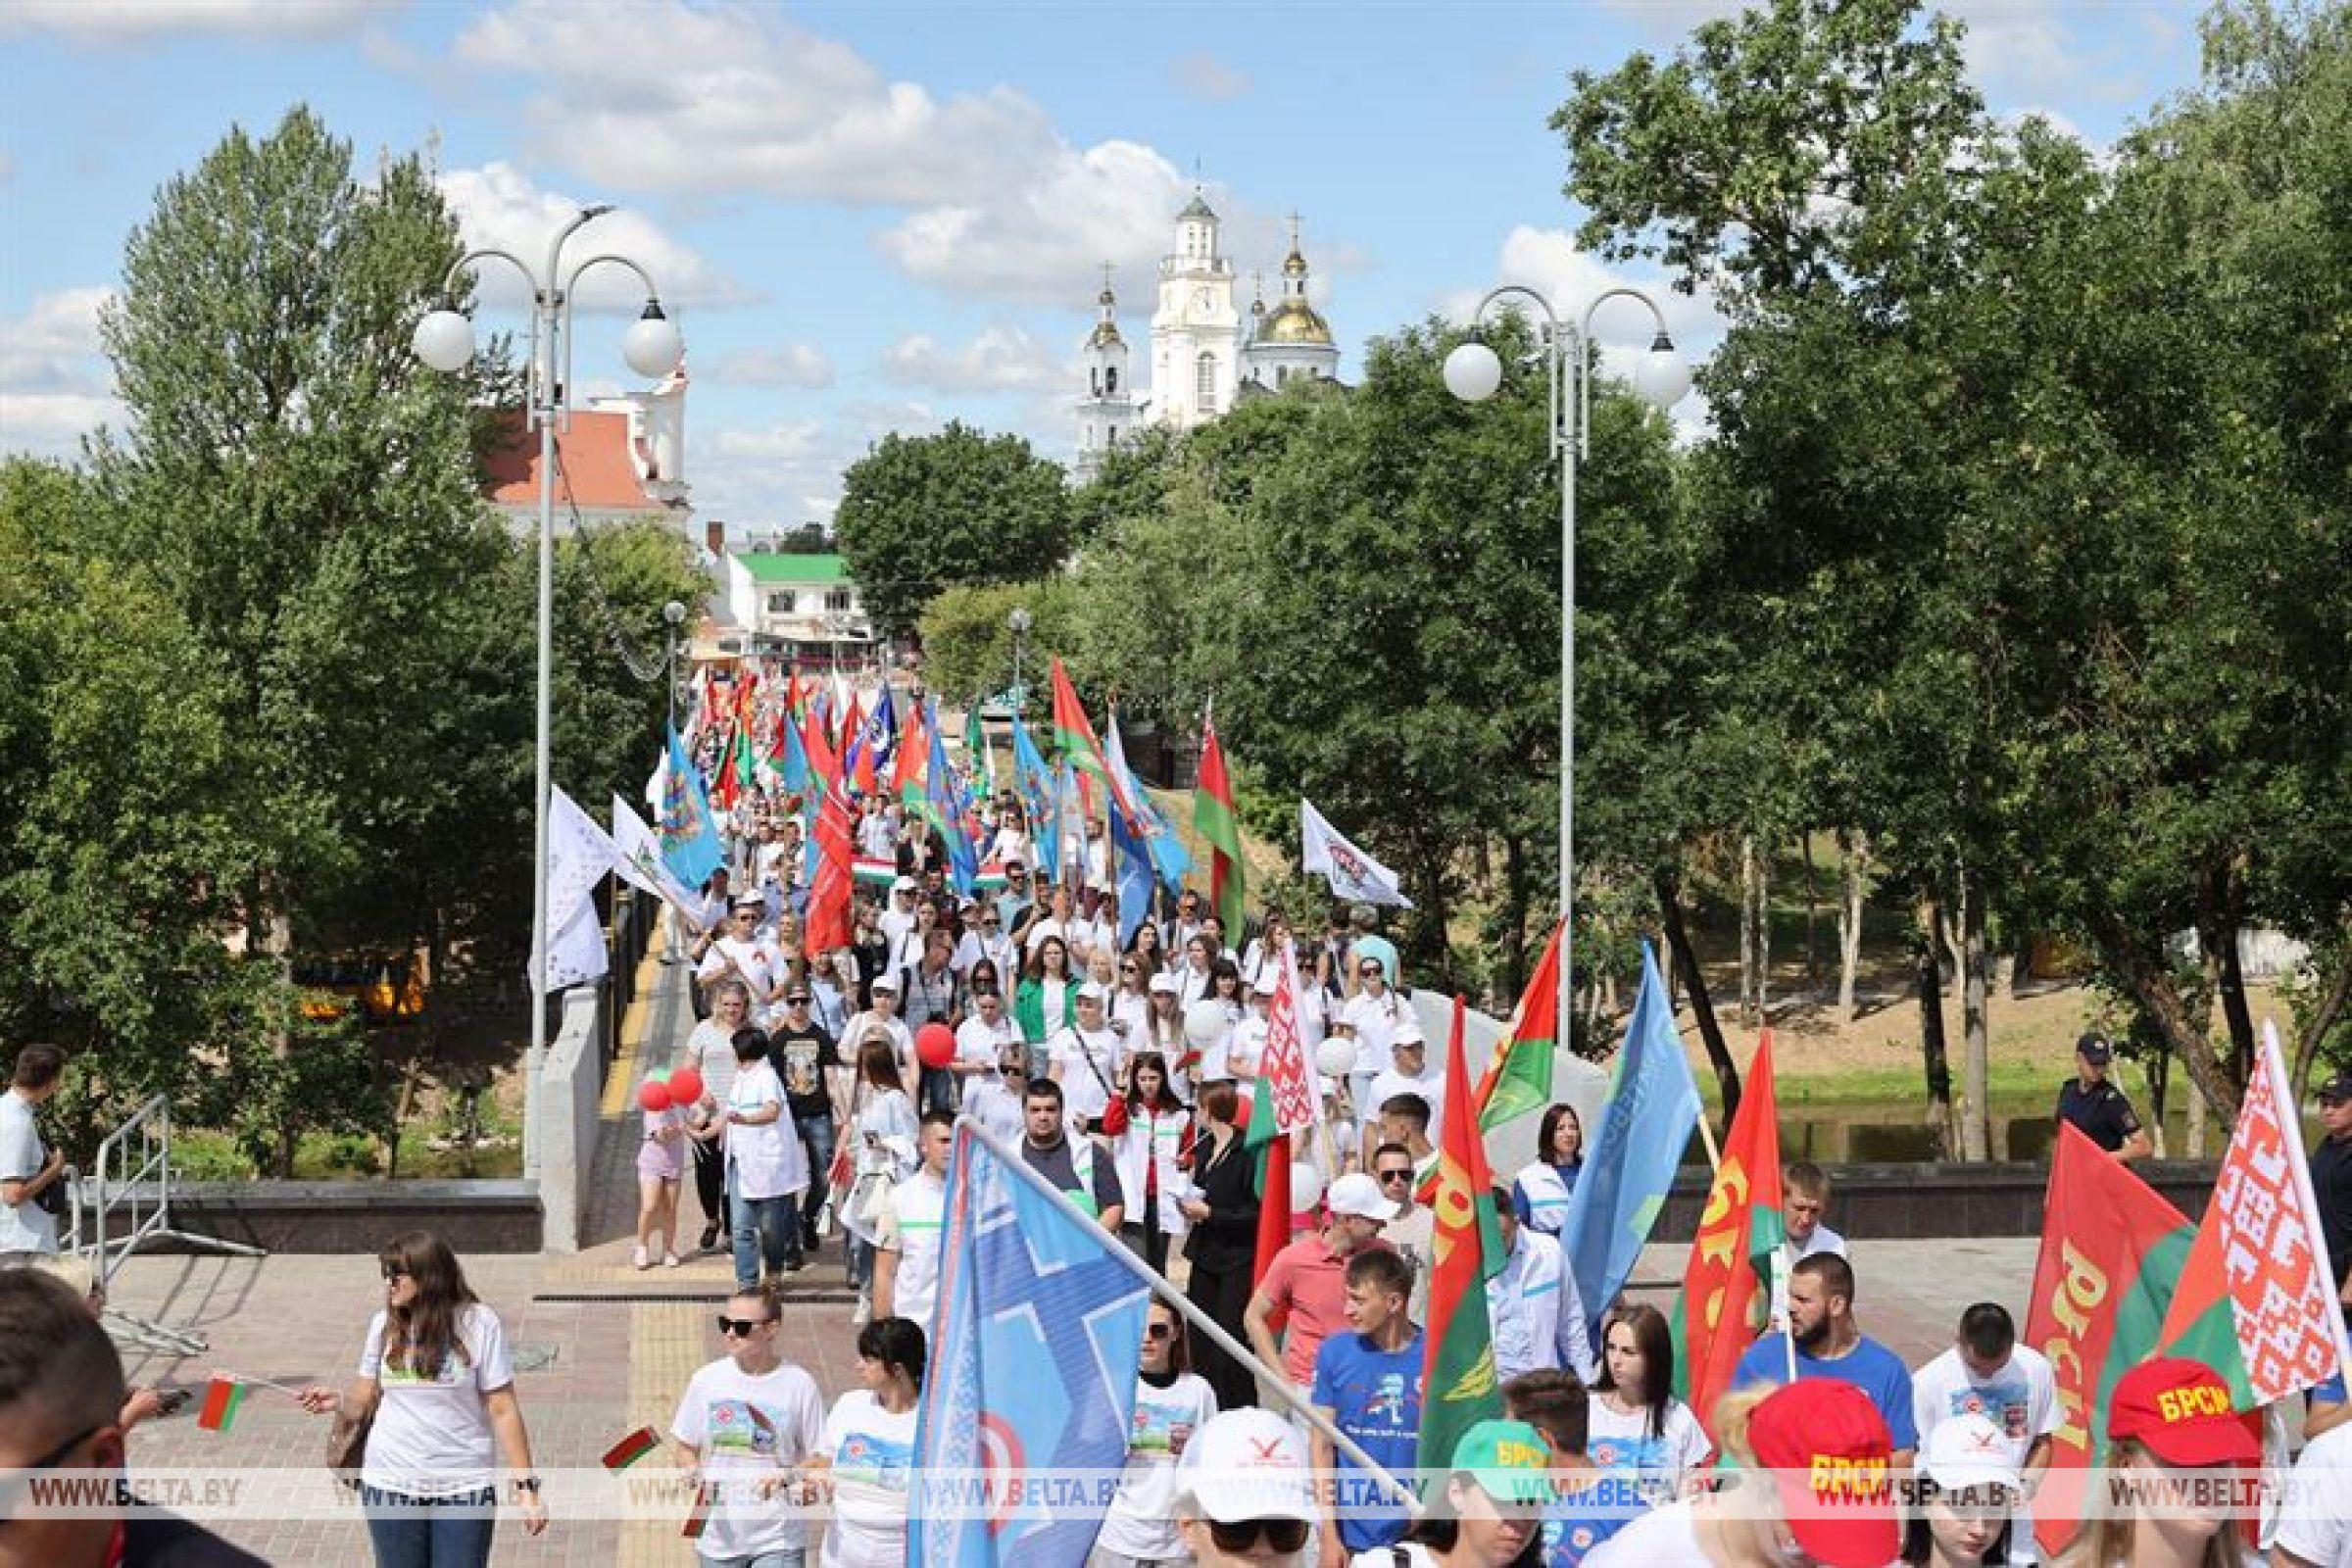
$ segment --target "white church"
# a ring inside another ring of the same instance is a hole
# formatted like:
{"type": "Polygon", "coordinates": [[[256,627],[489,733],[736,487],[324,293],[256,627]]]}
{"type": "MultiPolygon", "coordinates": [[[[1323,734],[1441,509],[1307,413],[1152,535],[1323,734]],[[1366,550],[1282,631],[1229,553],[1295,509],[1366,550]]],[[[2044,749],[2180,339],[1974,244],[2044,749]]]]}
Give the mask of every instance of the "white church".
{"type": "Polygon", "coordinates": [[[1245,316],[1237,305],[1234,268],[1219,246],[1220,220],[1198,190],[1176,219],[1175,249],[1160,261],[1156,308],[1152,318],[1151,397],[1139,397],[1130,370],[1129,350],[1119,328],[1108,267],[1098,302],[1102,315],[1084,345],[1088,389],[1078,404],[1079,442],[1074,476],[1082,482],[1096,473],[1105,454],[1147,421],[1185,431],[1214,419],[1247,395],[1274,391],[1301,378],[1335,380],[1340,353],[1328,324],[1308,301],[1309,272],[1293,218],[1291,249],[1281,268],[1278,298],[1270,307],[1260,291],[1245,316]]]}

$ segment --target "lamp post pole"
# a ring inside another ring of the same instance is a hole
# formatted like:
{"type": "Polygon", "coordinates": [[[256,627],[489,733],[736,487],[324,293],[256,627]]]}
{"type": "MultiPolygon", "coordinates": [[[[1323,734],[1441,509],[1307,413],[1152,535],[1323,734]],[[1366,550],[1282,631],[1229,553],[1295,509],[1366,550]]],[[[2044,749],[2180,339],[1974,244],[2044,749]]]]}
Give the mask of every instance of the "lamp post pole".
{"type": "Polygon", "coordinates": [[[679,601],[670,601],[663,606],[663,616],[667,632],[665,662],[666,728],[674,732],[676,728],[676,663],[679,631],[686,614],[686,607],[679,601]]]}
{"type": "Polygon", "coordinates": [[[1025,712],[1025,692],[1022,682],[1025,638],[1033,623],[1031,613],[1024,608],[1016,608],[1010,612],[1008,623],[1013,635],[1014,643],[1012,701],[1016,715],[1025,712]]]}
{"type": "MultiPolygon", "coordinates": [[[[581,275],[608,262],[634,272],[648,292],[644,315],[627,335],[623,353],[633,369],[650,377],[674,370],[683,349],[677,330],[662,311],[654,281],[641,266],[617,254],[596,254],[563,272],[564,246],[580,227],[613,210],[608,204],[585,207],[551,238],[544,270],[537,272],[510,250],[488,247],[470,251],[454,263],[444,280],[443,297],[452,297],[462,276],[484,260],[504,260],[521,274],[532,295],[531,338],[526,400],[528,421],[539,433],[533,891],[528,1045],[524,1064],[524,1177],[535,1180],[540,1170],[536,1108],[547,1039],[545,986],[550,939],[547,883],[552,768],[554,512],[558,431],[567,423],[570,394],[569,352],[573,301],[581,275]]],[[[447,308],[428,314],[416,326],[413,348],[428,366],[446,371],[460,370],[473,356],[471,323],[447,308]]]]}
{"type": "MultiPolygon", "coordinates": [[[[1473,331],[1492,306],[1507,299],[1531,303],[1536,312],[1547,375],[1549,451],[1559,464],[1561,490],[1561,673],[1559,710],[1560,756],[1557,907],[1563,922],[1556,1001],[1561,1042],[1572,1036],[1574,1001],[1572,947],[1576,876],[1574,856],[1576,499],[1578,467],[1589,447],[1592,322],[1600,306],[1619,296],[1639,300],[1649,312],[1656,329],[1651,348],[1634,378],[1638,391],[1657,408],[1671,407],[1689,389],[1690,371],[1674,349],[1660,308],[1644,291],[1627,286],[1610,287],[1593,299],[1577,321],[1561,317],[1544,294],[1526,285],[1506,284],[1488,292],[1472,315],[1473,331]]],[[[1483,401],[1499,387],[1501,367],[1493,350],[1475,336],[1449,354],[1444,371],[1450,392],[1465,402],[1483,401]]]]}

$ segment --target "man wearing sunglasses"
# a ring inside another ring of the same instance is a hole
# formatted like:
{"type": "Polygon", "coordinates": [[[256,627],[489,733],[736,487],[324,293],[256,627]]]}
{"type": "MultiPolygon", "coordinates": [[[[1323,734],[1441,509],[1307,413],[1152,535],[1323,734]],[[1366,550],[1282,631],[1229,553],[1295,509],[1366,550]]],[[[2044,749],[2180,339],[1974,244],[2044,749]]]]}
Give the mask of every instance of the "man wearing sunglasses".
{"type": "Polygon", "coordinates": [[[803,1462],[820,1446],[825,1412],[817,1385],[807,1371],[787,1361],[782,1353],[779,1303],[771,1291],[754,1290],[735,1294],[717,1315],[716,1328],[726,1353],[695,1372],[672,1418],[671,1435],[680,1447],[679,1462],[705,1486],[710,1515],[695,1547],[700,1562],[797,1561],[808,1551],[808,1528],[800,1509],[782,1495],[763,1496],[760,1484],[803,1462]]]}
{"type": "Polygon", "coordinates": [[[261,1568],[262,1561],[186,1521],[151,1508],[119,1519],[93,1510],[88,1517],[37,1517],[31,1484],[45,1472],[100,1472],[119,1477],[125,1464],[125,1436],[118,1421],[126,1389],[121,1359],[94,1313],[70,1286],[38,1269],[0,1270],[0,1563],[43,1564],[45,1568],[138,1568],[158,1564],[201,1564],[205,1568],[261,1568]]]}
{"type": "Polygon", "coordinates": [[[1176,1528],[1198,1568],[1298,1568],[1316,1513],[1306,1446],[1290,1422],[1262,1408],[1245,1407],[1216,1414],[1194,1433],[1177,1466],[1176,1528]]]}

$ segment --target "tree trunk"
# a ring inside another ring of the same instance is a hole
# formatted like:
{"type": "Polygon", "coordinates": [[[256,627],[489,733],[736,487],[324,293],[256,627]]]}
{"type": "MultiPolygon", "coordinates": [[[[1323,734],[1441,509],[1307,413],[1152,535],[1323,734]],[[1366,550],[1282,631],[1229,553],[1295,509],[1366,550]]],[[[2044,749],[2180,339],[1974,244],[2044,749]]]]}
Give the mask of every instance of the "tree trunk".
{"type": "Polygon", "coordinates": [[[1867,857],[1867,837],[1842,828],[1838,831],[1841,897],[1838,923],[1839,946],[1838,1017],[1841,1024],[1852,1024],[1856,1015],[1856,983],[1862,933],[1864,863],[1867,857]]]}
{"type": "Polygon", "coordinates": [[[1767,1003],[1769,948],[1769,916],[1765,860],[1753,833],[1742,834],[1740,845],[1741,897],[1740,928],[1740,1015],[1743,1027],[1758,1028],[1764,1019],[1767,1003]]]}
{"type": "Polygon", "coordinates": [[[2241,1098],[2215,1054],[2205,1032],[2195,1024],[2159,954],[2150,951],[2112,909],[2094,909],[2088,923],[2089,933],[2109,972],[2139,1005],[2166,1046],[2176,1054],[2202,1100],[2228,1123],[2233,1121],[2241,1098]]]}
{"type": "Polygon", "coordinates": [[[2338,946],[2339,959],[2331,981],[2324,977],[2318,993],[2321,999],[2305,1022],[2305,1026],[2295,1044],[2292,1067],[2292,1080],[2299,1104],[2305,1096],[2320,1046],[2352,1002],[2352,941],[2338,946]]]}
{"type": "Polygon", "coordinates": [[[2187,1103],[2183,1157],[2193,1160],[2204,1158],[2207,1127],[2208,1105],[2203,1096],[2193,1096],[2187,1103]]]}
{"type": "Polygon", "coordinates": [[[2148,1122],[2153,1157],[2162,1160],[2170,1157],[2166,1125],[2166,1113],[2169,1102],[2171,1055],[2158,1044],[2143,1058],[2149,1092],[2150,1111],[2148,1122]]]}
{"type": "Polygon", "coordinates": [[[1683,917],[1678,880],[1671,871],[1660,870],[1653,873],[1653,885],[1660,906],[1661,918],[1673,964],[1685,984],[1706,1054],[1718,1080],[1726,1126],[1737,1111],[1740,1090],[1740,1070],[1728,1051],[1683,917]]]}
{"type": "Polygon", "coordinates": [[[1807,990],[1811,991],[1818,986],[1820,978],[1818,940],[1819,902],[1816,885],[1816,868],[1810,830],[1803,830],[1798,834],[1805,871],[1805,957],[1807,990]]]}
{"type": "Polygon", "coordinates": [[[2217,986],[2223,1016],[2232,1045],[2233,1079],[2241,1088],[2250,1081],[2257,1048],[2255,1031],[2246,996],[2239,947],[2239,926],[2233,918],[2223,925],[2219,933],[2217,986]]]}
{"type": "Polygon", "coordinates": [[[1985,940],[1984,895],[1981,880],[1964,869],[1960,882],[1963,959],[1961,982],[1964,1033],[1964,1064],[1960,1129],[1963,1156],[1972,1162],[1989,1159],[1989,1026],[1986,991],[1989,963],[1985,940]]]}
{"type": "MultiPolygon", "coordinates": [[[[293,942],[290,916],[279,902],[270,896],[273,891],[265,879],[261,902],[248,907],[256,911],[263,936],[263,949],[277,970],[281,982],[291,985],[293,942]]],[[[274,1175],[281,1179],[293,1178],[298,1129],[292,1116],[281,1117],[273,1155],[274,1175]]],[[[279,1030],[272,1036],[272,1053],[280,1061],[290,1057],[293,1047],[290,1031],[279,1030]]]]}
{"type": "Polygon", "coordinates": [[[1940,957],[1938,951],[1941,912],[1933,895],[1923,901],[1915,960],[1924,1068],[1929,1104],[1929,1123],[1936,1136],[1939,1159],[1949,1159],[1954,1153],[1950,1075],[1941,1005],[1940,957]]]}
{"type": "Polygon", "coordinates": [[[1523,836],[1514,834],[1505,838],[1504,857],[1505,918],[1503,924],[1502,994],[1517,997],[1524,992],[1528,973],[1526,927],[1529,900],[1527,844],[1523,836]]]}

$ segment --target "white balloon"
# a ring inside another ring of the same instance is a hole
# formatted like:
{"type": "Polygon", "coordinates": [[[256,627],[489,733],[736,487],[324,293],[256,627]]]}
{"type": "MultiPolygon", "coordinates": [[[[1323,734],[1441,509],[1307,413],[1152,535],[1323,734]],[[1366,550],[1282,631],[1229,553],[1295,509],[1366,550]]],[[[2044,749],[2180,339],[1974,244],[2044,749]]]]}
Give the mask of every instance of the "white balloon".
{"type": "Polygon", "coordinates": [[[1320,1200],[1324,1191],[1323,1175],[1314,1164],[1302,1160],[1294,1162],[1291,1171],[1291,1205],[1294,1213],[1313,1207],[1320,1200]]]}
{"type": "Polygon", "coordinates": [[[1330,1036],[1317,1047],[1315,1061],[1317,1071],[1326,1077],[1343,1078],[1354,1070],[1358,1057],[1358,1045],[1353,1039],[1343,1036],[1330,1036]]]}
{"type": "Polygon", "coordinates": [[[1229,1027],[1229,1018],[1223,1004],[1204,998],[1196,1001],[1187,1007],[1184,1014],[1184,1031],[1188,1043],[1196,1049],[1205,1050],[1216,1042],[1229,1027]]]}

